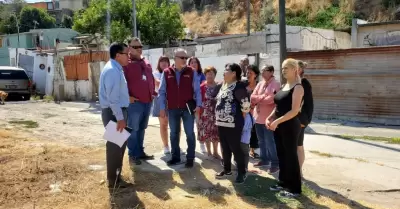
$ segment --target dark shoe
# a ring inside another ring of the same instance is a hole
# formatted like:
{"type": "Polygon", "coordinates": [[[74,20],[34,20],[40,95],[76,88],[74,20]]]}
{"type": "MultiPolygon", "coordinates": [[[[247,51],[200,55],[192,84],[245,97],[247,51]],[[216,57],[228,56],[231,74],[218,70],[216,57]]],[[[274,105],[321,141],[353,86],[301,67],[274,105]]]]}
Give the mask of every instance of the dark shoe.
{"type": "Polygon", "coordinates": [[[232,172],[230,171],[223,171],[221,172],[220,172],[216,174],[216,178],[218,179],[222,178],[226,176],[231,176],[232,174],[232,172]]]}
{"type": "Polygon", "coordinates": [[[172,159],[168,161],[167,160],[167,165],[170,166],[175,165],[180,163],[182,161],[179,159],[172,159]]]}
{"type": "Polygon", "coordinates": [[[279,168],[275,167],[276,168],[270,168],[269,170],[269,174],[274,174],[278,172],[279,172],[279,168]]]}
{"type": "Polygon", "coordinates": [[[145,160],[153,160],[154,159],[154,155],[147,155],[146,153],[142,153],[144,154],[140,157],[140,159],[145,160]]]}
{"type": "Polygon", "coordinates": [[[272,186],[268,189],[270,189],[270,191],[282,191],[284,188],[281,186],[277,184],[277,185],[272,186]]]}
{"type": "Polygon", "coordinates": [[[289,199],[295,198],[301,195],[297,193],[293,193],[286,191],[281,191],[279,194],[280,197],[287,198],[291,198],[289,199]]]}
{"type": "Polygon", "coordinates": [[[262,167],[267,165],[263,162],[261,161],[258,162],[252,165],[255,167],[262,167]]]}
{"type": "Polygon", "coordinates": [[[249,156],[254,159],[256,159],[260,158],[259,154],[258,154],[254,152],[255,153],[250,153],[249,156]]]}
{"type": "Polygon", "coordinates": [[[129,164],[132,165],[141,165],[142,163],[140,159],[135,157],[129,157],[129,164]]]}
{"type": "Polygon", "coordinates": [[[240,184],[244,183],[247,177],[247,175],[245,174],[241,174],[237,175],[237,177],[235,181],[235,183],[240,184]]]}
{"type": "Polygon", "coordinates": [[[192,168],[194,165],[194,160],[187,160],[186,164],[185,162],[185,167],[188,168],[192,168]]]}

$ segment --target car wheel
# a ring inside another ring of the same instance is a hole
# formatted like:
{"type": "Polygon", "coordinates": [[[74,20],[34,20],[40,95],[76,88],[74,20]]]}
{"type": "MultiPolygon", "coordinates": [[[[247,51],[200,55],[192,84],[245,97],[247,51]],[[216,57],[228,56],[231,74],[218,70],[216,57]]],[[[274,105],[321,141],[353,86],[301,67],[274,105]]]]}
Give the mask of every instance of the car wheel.
{"type": "Polygon", "coordinates": [[[30,100],[31,96],[30,94],[25,94],[27,95],[23,95],[23,100],[26,101],[30,100]]]}

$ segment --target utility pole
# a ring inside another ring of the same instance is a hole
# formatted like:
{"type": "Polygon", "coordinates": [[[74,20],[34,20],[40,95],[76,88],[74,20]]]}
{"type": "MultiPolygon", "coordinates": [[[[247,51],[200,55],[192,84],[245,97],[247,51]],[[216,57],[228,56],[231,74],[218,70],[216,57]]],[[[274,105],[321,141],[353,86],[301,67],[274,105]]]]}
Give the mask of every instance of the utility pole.
{"type": "Polygon", "coordinates": [[[250,36],[250,0],[247,0],[247,36],[250,36]]]}
{"type": "Polygon", "coordinates": [[[18,68],[19,64],[19,56],[18,49],[20,46],[20,30],[19,21],[17,15],[15,13],[11,13],[14,15],[16,21],[17,33],[17,41],[16,56],[16,65],[18,68]]]}
{"type": "Polygon", "coordinates": [[[133,21],[133,36],[136,37],[137,37],[137,30],[136,15],[136,4],[135,0],[132,0],[132,5],[133,21]]]}
{"type": "MultiPolygon", "coordinates": [[[[279,34],[280,52],[280,62],[282,65],[282,62],[286,59],[287,55],[286,36],[286,30],[285,11],[285,0],[279,0],[279,34]]],[[[280,71],[280,79],[283,84],[284,79],[282,73],[282,71],[280,71]]]]}

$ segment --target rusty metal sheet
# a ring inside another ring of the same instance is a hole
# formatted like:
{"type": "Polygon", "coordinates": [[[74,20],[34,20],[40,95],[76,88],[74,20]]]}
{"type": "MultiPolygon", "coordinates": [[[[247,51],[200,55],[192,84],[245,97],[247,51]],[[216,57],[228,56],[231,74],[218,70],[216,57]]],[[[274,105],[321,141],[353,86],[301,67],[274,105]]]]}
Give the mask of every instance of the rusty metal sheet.
{"type": "Polygon", "coordinates": [[[391,125],[400,125],[400,108],[398,108],[400,103],[400,66],[400,46],[390,46],[386,47],[379,47],[313,51],[289,52],[288,57],[305,61],[309,64],[305,72],[305,76],[309,79],[313,87],[313,93],[315,104],[315,116],[319,118],[331,118],[346,119],[356,121],[380,123],[391,125]]]}

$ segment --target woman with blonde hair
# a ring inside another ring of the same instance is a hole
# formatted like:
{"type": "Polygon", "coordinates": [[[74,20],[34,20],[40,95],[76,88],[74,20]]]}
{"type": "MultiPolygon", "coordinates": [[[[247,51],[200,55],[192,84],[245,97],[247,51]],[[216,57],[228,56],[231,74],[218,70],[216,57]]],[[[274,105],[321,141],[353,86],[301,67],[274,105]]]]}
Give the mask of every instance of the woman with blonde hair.
{"type": "Polygon", "coordinates": [[[274,135],[279,163],[280,172],[279,173],[279,181],[277,185],[270,187],[270,190],[275,191],[280,191],[280,196],[288,198],[293,198],[298,196],[302,192],[301,187],[301,176],[297,153],[297,146],[301,128],[301,124],[298,115],[300,111],[304,90],[298,78],[297,67],[298,69],[298,64],[297,60],[289,58],[282,63],[282,74],[286,80],[286,83],[282,86],[280,91],[275,94],[274,98],[275,108],[266,120],[266,127],[274,132],[274,135]]]}

